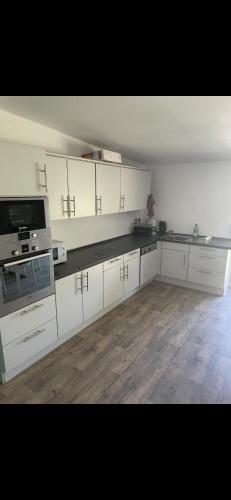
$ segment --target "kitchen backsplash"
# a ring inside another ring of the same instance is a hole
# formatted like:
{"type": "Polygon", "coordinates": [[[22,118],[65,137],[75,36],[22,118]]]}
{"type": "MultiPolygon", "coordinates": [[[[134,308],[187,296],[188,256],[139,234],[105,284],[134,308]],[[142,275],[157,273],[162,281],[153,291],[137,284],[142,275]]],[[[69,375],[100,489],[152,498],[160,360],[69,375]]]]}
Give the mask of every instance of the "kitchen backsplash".
{"type": "Polygon", "coordinates": [[[65,241],[68,250],[97,242],[124,235],[130,233],[132,224],[135,218],[144,218],[146,214],[146,211],[139,211],[137,212],[132,212],[94,217],[90,217],[60,221],[53,221],[51,224],[52,234],[52,238],[65,241]]]}

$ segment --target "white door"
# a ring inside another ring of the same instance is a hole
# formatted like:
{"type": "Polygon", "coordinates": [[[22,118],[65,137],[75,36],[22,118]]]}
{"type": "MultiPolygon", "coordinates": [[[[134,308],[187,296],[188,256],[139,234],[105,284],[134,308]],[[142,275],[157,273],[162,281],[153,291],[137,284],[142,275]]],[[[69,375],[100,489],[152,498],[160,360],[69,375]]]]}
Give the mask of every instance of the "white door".
{"type": "Polygon", "coordinates": [[[182,280],[186,280],[187,276],[188,260],[188,252],[166,249],[162,249],[161,273],[161,275],[170,278],[182,280]]]}
{"type": "Polygon", "coordinates": [[[97,215],[116,213],[120,212],[120,176],[121,168],[107,164],[106,165],[98,164],[96,166],[96,211],[97,215]]]}
{"type": "Polygon", "coordinates": [[[67,163],[65,158],[47,156],[46,161],[47,185],[47,194],[49,199],[49,203],[50,215],[51,220],[60,220],[65,219],[69,217],[68,212],[68,195],[67,172],[67,163]]]}
{"type": "Polygon", "coordinates": [[[82,324],[83,320],[83,304],[81,288],[81,272],[68,276],[62,279],[56,281],[56,298],[57,310],[58,332],[58,336],[60,337],[72,331],[82,324]]]}
{"type": "Polygon", "coordinates": [[[139,198],[139,175],[138,170],[130,168],[121,167],[121,211],[131,211],[138,210],[140,205],[139,198]]]}
{"type": "Polygon", "coordinates": [[[141,256],[141,263],[140,280],[140,284],[143,285],[147,282],[155,278],[155,276],[160,273],[159,272],[160,250],[160,249],[158,248],[145,254],[141,256]]]}
{"type": "Polygon", "coordinates": [[[83,308],[84,322],[98,313],[103,309],[103,264],[98,265],[87,269],[82,272],[83,280],[83,308]]]}
{"type": "Polygon", "coordinates": [[[139,209],[142,210],[147,208],[147,203],[148,197],[151,192],[151,173],[152,172],[139,170],[138,172],[139,186],[139,198],[138,196],[139,204],[139,209]]]}
{"type": "Polygon", "coordinates": [[[45,156],[45,151],[41,150],[42,149],[27,146],[4,142],[0,142],[0,196],[41,196],[41,192],[40,183],[45,184],[45,175],[38,170],[44,170],[45,156]]]}
{"type": "Polygon", "coordinates": [[[120,266],[116,266],[106,271],[104,271],[104,308],[108,307],[109,306],[118,300],[123,297],[124,284],[123,283],[123,264],[120,266]]]}
{"type": "Polygon", "coordinates": [[[137,257],[133,259],[124,264],[124,293],[127,294],[132,291],[139,287],[139,283],[140,263],[140,257],[137,257]]]}
{"type": "Polygon", "coordinates": [[[94,216],[96,211],[95,208],[95,164],[90,162],[86,162],[79,160],[68,160],[68,179],[70,202],[70,217],[77,217],[94,216]]]}

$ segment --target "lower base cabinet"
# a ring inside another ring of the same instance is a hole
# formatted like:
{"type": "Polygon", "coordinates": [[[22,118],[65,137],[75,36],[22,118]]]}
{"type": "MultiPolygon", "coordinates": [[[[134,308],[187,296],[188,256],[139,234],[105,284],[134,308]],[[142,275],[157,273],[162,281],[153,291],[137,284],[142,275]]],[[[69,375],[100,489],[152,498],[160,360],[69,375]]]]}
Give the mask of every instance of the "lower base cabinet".
{"type": "Polygon", "coordinates": [[[136,250],[112,260],[108,261],[104,264],[104,308],[111,306],[114,303],[123,298],[123,296],[128,294],[134,290],[139,287],[140,263],[140,249],[136,250]]]}
{"type": "Polygon", "coordinates": [[[185,252],[179,248],[179,250],[164,248],[162,250],[161,271],[161,275],[166,277],[181,280],[187,280],[188,258],[188,247],[185,252]]]}
{"type": "Polygon", "coordinates": [[[123,267],[119,264],[112,268],[104,271],[104,308],[108,307],[118,300],[123,297],[124,292],[123,275],[123,267]]]}
{"type": "Polygon", "coordinates": [[[124,293],[125,295],[130,292],[131,292],[139,286],[139,282],[140,264],[140,257],[137,257],[127,262],[124,267],[124,293]]]}
{"type": "Polygon", "coordinates": [[[56,281],[56,298],[57,310],[58,332],[58,336],[61,337],[78,328],[81,324],[100,312],[103,308],[103,268],[102,264],[99,264],[83,271],[66,277],[56,281]]]}

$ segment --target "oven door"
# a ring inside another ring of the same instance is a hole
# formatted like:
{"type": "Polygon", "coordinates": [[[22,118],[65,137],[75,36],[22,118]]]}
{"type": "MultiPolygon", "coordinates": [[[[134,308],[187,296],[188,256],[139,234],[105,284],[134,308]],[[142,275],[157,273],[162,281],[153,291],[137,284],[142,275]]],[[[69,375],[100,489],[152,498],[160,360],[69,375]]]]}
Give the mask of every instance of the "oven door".
{"type": "Polygon", "coordinates": [[[54,293],[55,293],[53,260],[51,252],[45,252],[27,258],[8,262],[3,264],[0,263],[0,318],[54,293]]]}

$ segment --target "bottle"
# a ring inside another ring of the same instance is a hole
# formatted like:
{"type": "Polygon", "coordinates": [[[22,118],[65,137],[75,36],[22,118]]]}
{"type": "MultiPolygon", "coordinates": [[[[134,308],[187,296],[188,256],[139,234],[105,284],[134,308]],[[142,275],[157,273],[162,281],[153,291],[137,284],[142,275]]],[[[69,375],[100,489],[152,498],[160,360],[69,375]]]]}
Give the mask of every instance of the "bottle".
{"type": "Polygon", "coordinates": [[[198,238],[199,233],[199,229],[197,223],[194,227],[193,232],[193,236],[195,239],[198,238]]]}

